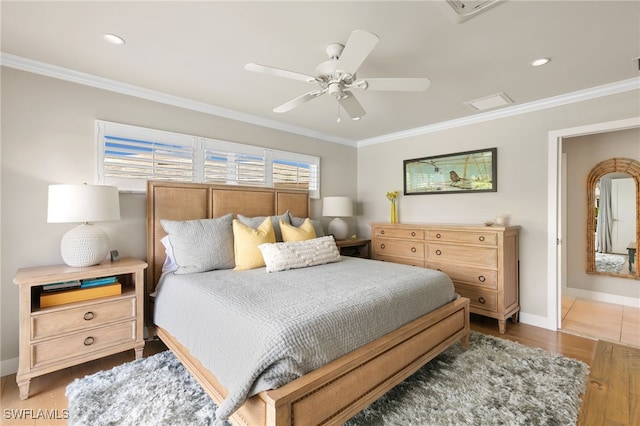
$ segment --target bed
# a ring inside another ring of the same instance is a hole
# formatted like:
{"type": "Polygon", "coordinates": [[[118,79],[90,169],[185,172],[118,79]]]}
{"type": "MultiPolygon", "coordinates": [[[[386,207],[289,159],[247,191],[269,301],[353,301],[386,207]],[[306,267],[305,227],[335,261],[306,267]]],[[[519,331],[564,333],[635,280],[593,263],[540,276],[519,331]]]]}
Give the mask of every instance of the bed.
{"type": "MultiPolygon", "coordinates": [[[[381,396],[451,345],[460,340],[464,348],[468,345],[469,329],[469,303],[467,299],[456,297],[427,313],[393,327],[371,341],[357,345],[346,353],[274,389],[261,390],[244,401],[230,416],[234,425],[284,425],[341,424],[381,396]]],[[[309,198],[306,191],[297,190],[217,185],[149,182],[147,197],[148,270],[146,287],[147,299],[147,320],[154,318],[155,302],[151,295],[161,277],[166,255],[161,239],[166,235],[161,220],[184,221],[198,219],[221,218],[229,214],[251,217],[289,214],[301,218],[309,217],[309,198]]],[[[220,407],[237,392],[222,385],[224,376],[221,369],[218,377],[205,365],[211,365],[200,347],[172,328],[172,323],[154,328],[157,334],[209,394],[220,407]]],[[[324,274],[343,273],[374,266],[383,267],[378,261],[344,258],[341,261],[316,267],[324,274]]],[[[270,277],[272,282],[277,275],[254,270],[243,272],[243,277],[270,277]]],[[[157,301],[159,312],[164,312],[167,305],[157,301]]],[[[230,278],[234,273],[227,271],[216,276],[230,278]]],[[[195,308],[198,299],[184,299],[195,308]]],[[[294,276],[305,273],[301,268],[288,275],[294,276]]],[[[216,311],[230,305],[225,301],[216,311]]],[[[279,294],[272,302],[279,300],[279,294]]],[[[207,274],[194,274],[203,277],[207,274]]]]}

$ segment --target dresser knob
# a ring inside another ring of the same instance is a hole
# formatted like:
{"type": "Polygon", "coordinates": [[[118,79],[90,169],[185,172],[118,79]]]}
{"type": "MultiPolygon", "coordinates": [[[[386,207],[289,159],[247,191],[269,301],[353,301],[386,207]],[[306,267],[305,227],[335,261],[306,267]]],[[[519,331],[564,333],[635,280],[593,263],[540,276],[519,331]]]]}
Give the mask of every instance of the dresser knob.
{"type": "Polygon", "coordinates": [[[418,250],[414,247],[412,247],[411,250],[412,253],[414,253],[418,250]]]}
{"type": "Polygon", "coordinates": [[[411,236],[414,237],[416,236],[416,234],[414,230],[412,233],[411,231],[411,236]]]}
{"type": "Polygon", "coordinates": [[[93,312],[89,311],[85,313],[83,318],[87,321],[94,319],[95,315],[93,312]]]}
{"type": "Polygon", "coordinates": [[[93,344],[95,340],[95,339],[91,336],[84,339],[84,344],[85,346],[89,346],[93,344]]]}
{"type": "Polygon", "coordinates": [[[478,301],[480,302],[478,303],[485,304],[486,300],[484,297],[479,297],[478,301]]]}
{"type": "Polygon", "coordinates": [[[440,251],[439,249],[435,251],[436,255],[441,255],[442,254],[441,249],[440,251]]]}
{"type": "Polygon", "coordinates": [[[385,249],[385,244],[381,244],[380,247],[381,249],[385,249]]]}
{"type": "Polygon", "coordinates": [[[437,239],[441,238],[441,234],[439,233],[437,233],[436,236],[436,238],[439,238],[437,239]]]}
{"type": "Polygon", "coordinates": [[[384,235],[386,233],[384,232],[386,231],[382,230],[381,229],[380,234],[384,235]]]}
{"type": "Polygon", "coordinates": [[[485,241],[485,237],[484,236],[480,236],[479,239],[479,241],[485,241]]]}
{"type": "Polygon", "coordinates": [[[478,280],[481,282],[485,282],[486,280],[486,278],[485,277],[481,275],[481,276],[478,277],[478,280]]]}

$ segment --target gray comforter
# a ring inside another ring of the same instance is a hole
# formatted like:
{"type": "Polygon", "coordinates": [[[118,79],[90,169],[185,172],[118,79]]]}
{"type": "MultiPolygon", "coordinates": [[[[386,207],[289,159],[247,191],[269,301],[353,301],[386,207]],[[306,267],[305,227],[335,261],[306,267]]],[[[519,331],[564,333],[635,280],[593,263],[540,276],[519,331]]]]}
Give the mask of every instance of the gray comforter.
{"type": "Polygon", "coordinates": [[[267,274],[264,268],[245,271],[224,270],[188,275],[167,274],[158,287],[155,305],[155,323],[173,335],[216,376],[229,392],[227,399],[217,408],[216,415],[219,420],[228,418],[249,397],[261,391],[279,387],[455,299],[454,287],[447,275],[434,270],[344,256],[340,262],[267,274]]]}

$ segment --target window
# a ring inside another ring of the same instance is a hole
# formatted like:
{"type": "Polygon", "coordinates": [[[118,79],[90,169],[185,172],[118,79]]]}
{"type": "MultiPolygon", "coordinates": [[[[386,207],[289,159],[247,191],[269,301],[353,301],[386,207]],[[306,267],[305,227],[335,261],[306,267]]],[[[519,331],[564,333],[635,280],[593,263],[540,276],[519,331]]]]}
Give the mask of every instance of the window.
{"type": "Polygon", "coordinates": [[[121,190],[142,191],[146,190],[146,180],[159,180],[232,184],[309,190],[311,198],[319,198],[319,157],[283,151],[271,150],[255,146],[205,138],[102,121],[97,121],[98,159],[99,183],[118,186],[121,190]]]}

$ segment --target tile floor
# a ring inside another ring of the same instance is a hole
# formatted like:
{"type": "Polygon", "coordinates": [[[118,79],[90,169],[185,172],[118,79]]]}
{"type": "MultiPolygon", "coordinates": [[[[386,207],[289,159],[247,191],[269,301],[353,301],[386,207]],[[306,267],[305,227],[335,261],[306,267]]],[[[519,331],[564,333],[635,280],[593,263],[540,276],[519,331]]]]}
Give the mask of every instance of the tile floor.
{"type": "Polygon", "coordinates": [[[589,300],[581,298],[562,296],[562,327],[561,331],[578,335],[616,342],[640,348],[640,308],[619,305],[589,300]]]}

